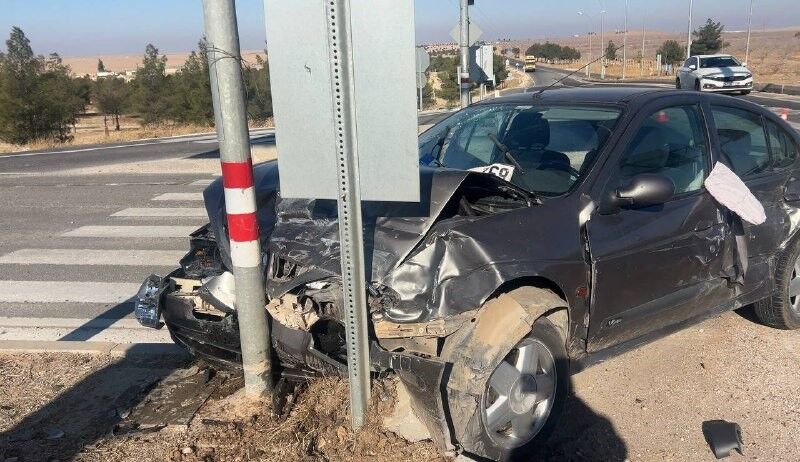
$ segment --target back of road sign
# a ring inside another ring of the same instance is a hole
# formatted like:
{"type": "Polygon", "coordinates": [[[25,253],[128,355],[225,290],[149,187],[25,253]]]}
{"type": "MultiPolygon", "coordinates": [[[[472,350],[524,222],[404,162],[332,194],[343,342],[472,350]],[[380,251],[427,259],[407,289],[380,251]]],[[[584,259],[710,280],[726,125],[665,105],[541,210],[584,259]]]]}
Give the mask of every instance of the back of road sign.
{"type": "MultiPolygon", "coordinates": [[[[352,38],[355,120],[361,196],[362,200],[419,202],[419,170],[417,141],[416,66],[413,0],[350,0],[352,38]]],[[[331,62],[333,54],[328,36],[326,0],[265,0],[268,52],[282,197],[337,199],[336,151],[334,91],[331,62]]]]}

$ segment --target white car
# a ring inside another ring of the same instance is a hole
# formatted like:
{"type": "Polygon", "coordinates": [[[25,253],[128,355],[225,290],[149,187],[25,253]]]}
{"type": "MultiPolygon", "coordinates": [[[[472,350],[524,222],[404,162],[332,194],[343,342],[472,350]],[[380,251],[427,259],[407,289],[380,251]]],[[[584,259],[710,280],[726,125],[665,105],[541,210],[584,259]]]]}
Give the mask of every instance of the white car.
{"type": "Polygon", "coordinates": [[[689,57],[679,69],[676,79],[676,89],[693,89],[697,91],[718,92],[735,92],[747,95],[752,90],[753,84],[752,72],[735,58],[729,55],[700,55],[689,57]]]}

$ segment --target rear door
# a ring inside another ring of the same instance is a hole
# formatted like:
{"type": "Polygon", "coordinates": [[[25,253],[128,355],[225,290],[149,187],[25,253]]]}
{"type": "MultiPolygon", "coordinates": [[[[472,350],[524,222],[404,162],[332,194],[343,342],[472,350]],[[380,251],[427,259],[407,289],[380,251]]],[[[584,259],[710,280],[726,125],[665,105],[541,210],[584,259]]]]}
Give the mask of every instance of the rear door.
{"type": "Polygon", "coordinates": [[[670,98],[671,104],[652,104],[644,108],[629,128],[604,168],[607,181],[596,186],[593,197],[601,197],[628,183],[636,174],[653,173],[671,178],[677,190],[673,199],[665,204],[643,208],[624,208],[609,214],[594,213],[587,225],[593,273],[588,349],[593,352],[679,322],[718,305],[731,294],[721,277],[725,247],[730,242],[728,227],[711,196],[706,192],[703,183],[710,170],[710,138],[702,108],[695,95],[679,98],[670,98]]]}
{"type": "Polygon", "coordinates": [[[756,226],[744,222],[744,231],[747,242],[747,251],[749,266],[745,279],[745,292],[757,289],[771,278],[770,258],[778,252],[792,227],[790,212],[797,204],[787,207],[785,203],[785,189],[787,184],[796,182],[791,170],[797,157],[797,148],[790,135],[775,123],[767,120],[759,113],[740,106],[715,103],[711,107],[721,155],[730,168],[740,177],[763,206],[767,218],[766,223],[756,226]]]}

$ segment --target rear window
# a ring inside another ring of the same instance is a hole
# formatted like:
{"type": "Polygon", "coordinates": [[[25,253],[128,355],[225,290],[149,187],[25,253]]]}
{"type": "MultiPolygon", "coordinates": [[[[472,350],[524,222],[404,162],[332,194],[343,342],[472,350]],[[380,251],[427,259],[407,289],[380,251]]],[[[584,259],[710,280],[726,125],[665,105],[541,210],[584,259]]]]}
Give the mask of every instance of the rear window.
{"type": "Polygon", "coordinates": [[[773,168],[778,169],[782,169],[791,166],[797,157],[798,153],[798,148],[794,141],[788,133],[773,122],[767,121],[767,127],[773,168]]]}
{"type": "Polygon", "coordinates": [[[771,167],[770,162],[769,150],[762,120],[760,115],[741,109],[722,106],[712,106],[712,112],[714,117],[721,150],[733,170],[738,176],[743,178],[768,171],[771,167]]]}

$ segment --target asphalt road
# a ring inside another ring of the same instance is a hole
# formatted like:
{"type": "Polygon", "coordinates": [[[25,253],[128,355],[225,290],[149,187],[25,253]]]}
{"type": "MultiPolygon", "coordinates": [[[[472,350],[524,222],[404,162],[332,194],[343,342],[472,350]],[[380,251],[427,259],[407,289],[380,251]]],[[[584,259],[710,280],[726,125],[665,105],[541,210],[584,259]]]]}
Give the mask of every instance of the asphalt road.
{"type": "MultiPolygon", "coordinates": [[[[196,135],[175,138],[7,155],[0,155],[0,339],[87,340],[126,342],[169,342],[166,332],[139,328],[133,319],[131,298],[143,279],[151,273],[167,274],[188,248],[187,235],[205,222],[200,192],[214,177],[212,173],[178,173],[168,168],[161,173],[139,172],[135,169],[109,169],[126,173],[87,173],[74,170],[105,166],[125,166],[144,161],[184,162],[188,159],[211,160],[219,156],[214,135],[196,135]]],[[[774,108],[785,107],[800,109],[800,99],[783,98],[773,95],[755,94],[746,98],[774,108]]],[[[541,67],[532,77],[535,87],[548,86],[564,76],[562,72],[541,67]]],[[[274,130],[258,130],[251,134],[252,144],[269,146],[275,143],[274,130]]],[[[447,116],[447,112],[421,114],[419,122],[422,127],[447,116]]],[[[581,85],[578,79],[566,79],[561,85],[581,85]]],[[[532,91],[528,89],[507,90],[504,94],[532,91]]]]}

